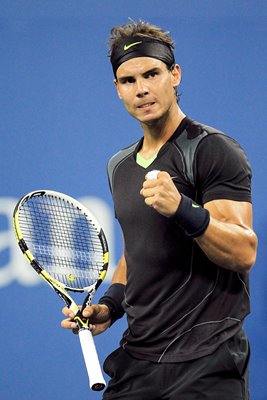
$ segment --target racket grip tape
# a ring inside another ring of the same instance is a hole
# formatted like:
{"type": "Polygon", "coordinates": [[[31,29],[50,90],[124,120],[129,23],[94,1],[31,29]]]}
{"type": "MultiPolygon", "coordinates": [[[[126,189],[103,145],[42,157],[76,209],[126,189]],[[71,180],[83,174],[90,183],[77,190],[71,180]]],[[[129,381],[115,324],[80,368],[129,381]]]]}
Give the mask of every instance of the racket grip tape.
{"type": "Polygon", "coordinates": [[[81,329],[79,332],[79,337],[81,346],[88,375],[89,379],[89,385],[92,390],[96,391],[100,391],[104,389],[106,385],[102,372],[94,341],[93,337],[89,329],[81,329]]]}

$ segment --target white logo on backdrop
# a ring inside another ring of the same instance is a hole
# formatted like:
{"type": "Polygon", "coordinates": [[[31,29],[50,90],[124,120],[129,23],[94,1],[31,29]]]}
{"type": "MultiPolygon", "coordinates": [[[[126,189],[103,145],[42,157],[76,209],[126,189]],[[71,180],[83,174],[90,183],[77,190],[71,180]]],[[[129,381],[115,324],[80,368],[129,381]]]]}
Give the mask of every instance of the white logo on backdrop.
{"type": "MultiPolygon", "coordinates": [[[[19,249],[14,235],[12,217],[13,211],[18,200],[14,198],[1,198],[0,200],[0,288],[8,285],[15,281],[20,284],[26,286],[31,286],[41,283],[42,281],[38,275],[30,266],[19,249]]],[[[100,198],[87,196],[79,199],[79,201],[93,213],[98,220],[106,235],[109,247],[110,255],[110,261],[107,281],[109,281],[113,273],[114,269],[114,216],[108,204],[100,198]]]]}

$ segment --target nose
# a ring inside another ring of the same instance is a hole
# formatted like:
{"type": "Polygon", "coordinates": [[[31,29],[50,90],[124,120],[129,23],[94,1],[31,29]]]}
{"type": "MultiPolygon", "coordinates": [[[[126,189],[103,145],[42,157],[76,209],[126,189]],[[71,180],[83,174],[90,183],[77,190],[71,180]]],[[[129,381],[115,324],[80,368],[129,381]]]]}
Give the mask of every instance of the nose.
{"type": "Polygon", "coordinates": [[[140,98],[143,97],[149,93],[147,86],[144,80],[145,79],[137,79],[136,82],[136,96],[140,98]]]}

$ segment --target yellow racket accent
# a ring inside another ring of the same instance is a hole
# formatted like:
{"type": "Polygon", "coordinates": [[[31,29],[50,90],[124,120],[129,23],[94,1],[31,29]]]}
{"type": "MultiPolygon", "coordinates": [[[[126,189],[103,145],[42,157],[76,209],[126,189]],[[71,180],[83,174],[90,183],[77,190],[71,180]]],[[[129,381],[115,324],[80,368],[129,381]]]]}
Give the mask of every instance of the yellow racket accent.
{"type": "Polygon", "coordinates": [[[106,252],[104,255],[104,262],[106,265],[109,261],[109,252],[106,252]]]}
{"type": "Polygon", "coordinates": [[[68,279],[70,282],[74,282],[75,281],[75,277],[71,274],[68,275],[68,279]]]}

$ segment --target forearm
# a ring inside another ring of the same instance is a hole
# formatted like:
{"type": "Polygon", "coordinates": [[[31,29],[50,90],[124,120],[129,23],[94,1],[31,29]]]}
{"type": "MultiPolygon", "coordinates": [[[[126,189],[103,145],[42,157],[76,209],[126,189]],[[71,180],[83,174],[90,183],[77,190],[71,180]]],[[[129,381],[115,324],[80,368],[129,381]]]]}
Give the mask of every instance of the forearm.
{"type": "Polygon", "coordinates": [[[174,217],[181,227],[189,237],[194,237],[198,244],[212,262],[224,268],[239,272],[248,272],[255,262],[257,245],[257,238],[252,228],[252,208],[251,203],[226,200],[215,200],[206,204],[204,208],[198,206],[189,199],[184,196],[174,217]]]}

